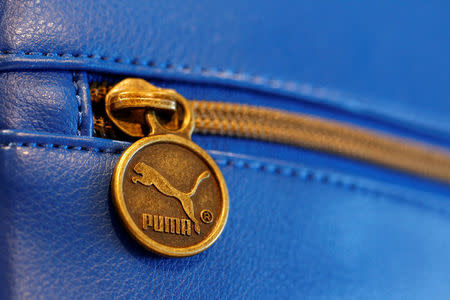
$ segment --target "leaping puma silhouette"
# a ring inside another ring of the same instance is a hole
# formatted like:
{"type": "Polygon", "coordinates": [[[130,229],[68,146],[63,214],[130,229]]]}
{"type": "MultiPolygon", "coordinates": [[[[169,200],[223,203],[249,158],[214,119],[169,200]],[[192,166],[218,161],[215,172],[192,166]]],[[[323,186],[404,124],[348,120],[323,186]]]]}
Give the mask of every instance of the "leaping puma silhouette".
{"type": "Polygon", "coordinates": [[[132,176],[132,182],[135,183],[139,182],[145,186],[149,186],[154,185],[157,190],[162,193],[170,197],[176,198],[181,204],[183,209],[188,217],[194,222],[194,228],[195,232],[200,233],[199,221],[195,218],[193,203],[191,198],[195,193],[199,185],[202,181],[210,176],[210,174],[207,170],[200,174],[191,190],[186,193],[180,191],[171,185],[166,178],[163,177],[160,173],[150,166],[142,162],[138,162],[134,167],[134,171],[141,176],[132,176]]]}

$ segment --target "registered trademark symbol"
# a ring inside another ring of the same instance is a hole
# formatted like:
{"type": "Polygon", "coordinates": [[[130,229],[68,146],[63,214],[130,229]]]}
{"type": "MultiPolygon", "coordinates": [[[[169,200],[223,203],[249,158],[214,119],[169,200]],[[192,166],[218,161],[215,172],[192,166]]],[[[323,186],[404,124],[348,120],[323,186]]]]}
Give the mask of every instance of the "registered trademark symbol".
{"type": "Polygon", "coordinates": [[[206,210],[202,210],[200,214],[201,218],[201,219],[204,223],[208,223],[207,224],[212,222],[213,220],[213,215],[211,211],[204,209],[206,210]]]}

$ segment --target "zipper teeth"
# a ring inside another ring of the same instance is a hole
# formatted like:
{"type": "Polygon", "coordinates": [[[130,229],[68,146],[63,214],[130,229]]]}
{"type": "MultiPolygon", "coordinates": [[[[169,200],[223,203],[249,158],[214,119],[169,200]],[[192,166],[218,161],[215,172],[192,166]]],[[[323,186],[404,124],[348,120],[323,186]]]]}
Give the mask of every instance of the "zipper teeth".
{"type": "MultiPolygon", "coordinates": [[[[381,165],[393,169],[404,171],[450,183],[450,154],[442,149],[421,144],[405,139],[401,139],[367,130],[324,119],[272,109],[239,104],[212,101],[192,100],[191,102],[194,112],[196,125],[194,131],[198,133],[223,135],[255,139],[280,143],[337,154],[348,157],[381,165]]],[[[94,83],[91,87],[91,98],[93,103],[95,136],[106,138],[121,138],[120,134],[115,131],[111,123],[104,114],[104,98],[110,87],[101,86],[97,87],[94,83]]]]}
{"type": "Polygon", "coordinates": [[[205,134],[215,134],[256,139],[275,142],[338,154],[348,157],[378,164],[391,168],[441,180],[445,182],[450,182],[450,154],[440,149],[377,133],[364,129],[349,126],[341,123],[272,109],[249,106],[248,105],[203,101],[190,101],[194,109],[196,124],[196,131],[205,134]]]}

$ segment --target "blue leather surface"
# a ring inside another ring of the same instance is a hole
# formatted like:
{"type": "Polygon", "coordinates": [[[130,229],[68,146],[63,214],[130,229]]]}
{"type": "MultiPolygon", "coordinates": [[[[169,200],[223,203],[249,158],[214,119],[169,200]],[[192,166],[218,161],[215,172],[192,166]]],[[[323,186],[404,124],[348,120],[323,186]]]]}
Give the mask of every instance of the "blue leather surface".
{"type": "Polygon", "coordinates": [[[121,150],[128,144],[96,139],[21,133],[3,131],[0,136],[2,213],[5,217],[2,246],[7,248],[12,296],[42,298],[187,298],[197,299],[272,298],[380,298],[384,299],[427,298],[446,298],[450,292],[450,251],[450,201],[435,194],[400,188],[394,184],[387,184],[316,168],[314,161],[303,161],[303,165],[287,164],[217,152],[210,152],[221,168],[229,187],[231,208],[227,228],[216,244],[200,255],[183,259],[167,259],[148,254],[125,233],[113,209],[109,196],[110,175],[121,150]]]}
{"type": "Polygon", "coordinates": [[[92,135],[92,113],[89,99],[87,94],[86,75],[69,72],[1,72],[0,77],[0,129],[21,129],[73,135],[92,135]]]}
{"type": "Polygon", "coordinates": [[[345,4],[331,1],[294,1],[290,0],[249,2],[237,0],[227,1],[105,1],[12,1],[1,3],[0,42],[0,69],[39,68],[95,70],[140,76],[149,76],[238,86],[291,96],[299,100],[334,107],[380,121],[401,125],[428,134],[449,137],[450,90],[446,87],[450,77],[447,71],[450,67],[449,5],[439,0],[398,2],[384,0],[373,2],[350,1],[345,4]]]}
{"type": "Polygon", "coordinates": [[[148,254],[125,233],[111,205],[109,186],[112,171],[120,153],[130,144],[92,138],[87,71],[95,71],[91,79],[110,79],[110,74],[144,76],[163,86],[175,88],[188,98],[205,98],[263,105],[321,116],[428,142],[450,148],[450,133],[448,76],[450,41],[447,37],[448,7],[438,1],[398,3],[390,1],[338,3],[327,1],[260,1],[256,4],[243,1],[87,1],[1,1],[0,6],[0,127],[0,135],[0,298],[210,298],[328,298],[449,299],[450,288],[450,186],[345,159],[286,146],[253,141],[207,136],[194,136],[194,140],[211,153],[224,173],[230,194],[230,218],[224,233],[215,245],[200,255],[184,259],[167,259],[148,254]]]}

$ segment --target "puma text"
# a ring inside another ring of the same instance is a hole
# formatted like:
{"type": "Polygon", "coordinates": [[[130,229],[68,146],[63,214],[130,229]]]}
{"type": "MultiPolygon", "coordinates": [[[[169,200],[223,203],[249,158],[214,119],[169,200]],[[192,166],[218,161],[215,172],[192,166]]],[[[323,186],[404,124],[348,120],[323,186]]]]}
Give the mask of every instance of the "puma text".
{"type": "Polygon", "coordinates": [[[191,236],[191,220],[187,219],[179,219],[181,218],[154,215],[143,213],[142,216],[142,227],[145,231],[151,226],[155,232],[161,232],[191,236]]]}

